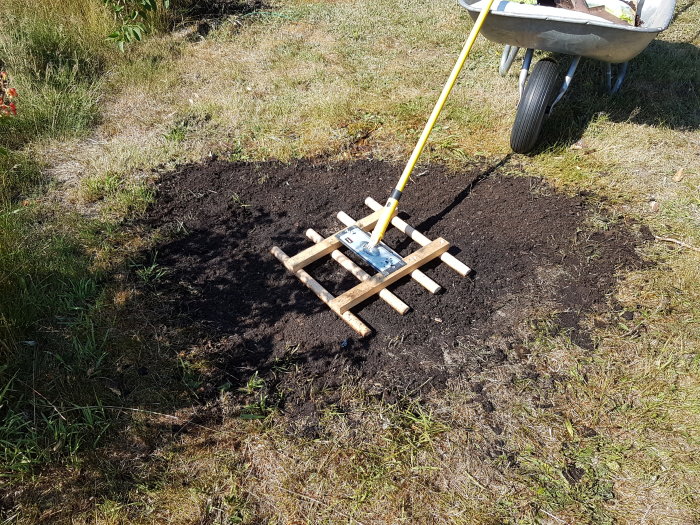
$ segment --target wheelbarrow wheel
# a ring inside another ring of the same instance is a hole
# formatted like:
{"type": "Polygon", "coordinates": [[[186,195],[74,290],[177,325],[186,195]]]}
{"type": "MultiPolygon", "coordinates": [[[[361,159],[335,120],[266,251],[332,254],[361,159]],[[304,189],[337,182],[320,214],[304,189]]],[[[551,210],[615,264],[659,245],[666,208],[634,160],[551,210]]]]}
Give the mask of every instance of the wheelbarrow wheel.
{"type": "Polygon", "coordinates": [[[536,144],[540,134],[545,116],[549,107],[558,93],[561,83],[558,64],[550,59],[542,59],[535,65],[530,75],[518,107],[511,134],[510,142],[512,150],[517,153],[526,153],[532,150],[536,144]]]}

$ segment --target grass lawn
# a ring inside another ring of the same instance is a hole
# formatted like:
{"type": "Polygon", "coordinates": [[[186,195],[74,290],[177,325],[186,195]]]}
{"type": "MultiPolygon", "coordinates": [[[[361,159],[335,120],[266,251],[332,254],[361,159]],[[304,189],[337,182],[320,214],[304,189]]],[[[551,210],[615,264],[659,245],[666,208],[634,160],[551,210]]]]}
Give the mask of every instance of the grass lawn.
{"type": "MultiPolygon", "coordinates": [[[[386,399],[349,380],[337,387],[337,401],[320,410],[314,436],[292,431],[296,422],[282,404],[284,377],[307,379],[304,368],[281,360],[272,367],[243,369],[248,380],[236,385],[216,375],[218,363],[192,344],[192,327],[156,314],[170,299],[161,286],[173,274],[158,251],[170,234],[148,228],[142,220],[149,205],[157,206],[158,183],[174,169],[213,161],[252,163],[321,159],[328,164],[364,160],[401,164],[408,157],[472,23],[455,1],[279,0],[269,4],[213,2],[211,13],[169,21],[160,10],[144,40],[126,45],[124,54],[105,38],[114,28],[114,18],[99,2],[40,0],[35,8],[0,6],[0,55],[20,94],[17,117],[0,119],[0,516],[6,523],[269,523],[273,524],[484,523],[698,523],[700,514],[700,222],[700,3],[679,0],[673,25],[633,61],[621,93],[607,96],[602,89],[603,67],[584,58],[571,89],[546,125],[541,146],[529,156],[510,154],[508,139],[517,103],[518,57],[509,76],[497,75],[501,46],[479,39],[422,158],[421,166],[441,165],[456,172],[497,166],[501,177],[541,177],[556,195],[584,198],[590,211],[585,227],[601,233],[619,227],[648,228],[653,236],[635,248],[644,265],[617,273],[605,309],[584,315],[583,327],[594,344],[588,349],[535,314],[522,322],[522,335],[503,364],[486,366],[466,382],[386,399]]],[[[245,216],[248,203],[234,193],[235,212],[245,216]]],[[[386,342],[387,353],[401,347],[399,338],[386,342]]],[[[305,351],[289,341],[289,355],[305,351]]]]}

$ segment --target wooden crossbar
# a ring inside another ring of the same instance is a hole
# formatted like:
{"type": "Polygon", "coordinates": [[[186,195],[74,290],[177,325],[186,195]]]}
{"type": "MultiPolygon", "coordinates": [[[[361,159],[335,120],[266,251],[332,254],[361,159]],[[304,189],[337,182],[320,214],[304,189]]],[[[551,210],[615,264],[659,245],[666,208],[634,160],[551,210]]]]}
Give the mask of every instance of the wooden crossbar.
{"type": "MultiPolygon", "coordinates": [[[[290,258],[288,263],[290,267],[294,272],[312,263],[340,247],[342,244],[337,238],[333,235],[314,245],[302,251],[290,258]]],[[[382,211],[380,209],[357,222],[357,225],[364,230],[372,229],[378,221],[382,211]]]]}
{"type": "MultiPolygon", "coordinates": [[[[425,246],[431,242],[429,238],[395,215],[391,221],[392,225],[408,236],[413,240],[422,246],[425,246]]],[[[440,257],[441,261],[463,276],[467,276],[472,271],[468,266],[449,253],[445,252],[440,257]]],[[[367,197],[364,202],[369,208],[375,211],[381,211],[382,205],[371,197],[367,197]]]]}
{"type": "MultiPolygon", "coordinates": [[[[305,286],[315,293],[320,300],[329,306],[334,296],[304,270],[293,271],[289,262],[291,258],[284,253],[280,248],[273,246],[270,252],[279,260],[283,263],[288,270],[296,275],[305,286]]],[[[359,318],[350,312],[347,311],[339,315],[343,321],[347,323],[350,327],[363,337],[369,335],[371,331],[359,318]]],[[[331,309],[335,312],[337,310],[331,309]]]]}
{"type": "Polygon", "coordinates": [[[386,276],[379,273],[332,300],[328,304],[330,308],[340,315],[346,312],[350,309],[411,272],[417,267],[437,257],[449,249],[450,245],[445,239],[438,238],[426,246],[421,248],[404,259],[405,265],[392,273],[386,276]]]}
{"type": "MultiPolygon", "coordinates": [[[[443,288],[419,269],[415,269],[410,273],[410,277],[432,294],[438,294],[443,288]]],[[[348,227],[356,222],[348,215],[341,210],[337,215],[338,220],[348,227]]]]}
{"type": "MultiPolygon", "coordinates": [[[[441,237],[432,241],[403,221],[394,216],[392,220],[393,225],[422,246],[418,250],[403,258],[405,265],[386,276],[379,273],[371,276],[338,250],[343,244],[336,238],[337,232],[325,239],[309,228],[307,235],[315,244],[291,257],[286,254],[277,246],[273,246],[270,251],[292,273],[322,301],[345,322],[362,337],[369,335],[372,331],[350,309],[377,294],[399,313],[404,314],[409,310],[408,306],[386,288],[391,284],[404,277],[409,275],[434,294],[442,288],[418,269],[419,267],[438,257],[463,277],[470,271],[468,267],[447,252],[451,244],[441,237]],[[349,271],[362,282],[337,297],[331,294],[303,268],[328,254],[344,268],[349,271]]],[[[356,222],[342,211],[338,215],[340,221],[346,225],[355,224],[366,231],[372,229],[379,219],[382,209],[381,205],[368,197],[364,203],[375,211],[356,222]]]]}
{"type": "MultiPolygon", "coordinates": [[[[365,281],[370,279],[371,275],[366,272],[359,266],[352,261],[338,250],[334,250],[330,256],[343,267],[355,276],[359,281],[365,281]]],[[[378,296],[396,311],[402,315],[406,314],[410,309],[410,307],[389,290],[384,289],[379,292],[378,296]]],[[[314,242],[318,243],[323,241],[323,237],[312,229],[308,229],[306,233],[307,237],[314,242]]]]}

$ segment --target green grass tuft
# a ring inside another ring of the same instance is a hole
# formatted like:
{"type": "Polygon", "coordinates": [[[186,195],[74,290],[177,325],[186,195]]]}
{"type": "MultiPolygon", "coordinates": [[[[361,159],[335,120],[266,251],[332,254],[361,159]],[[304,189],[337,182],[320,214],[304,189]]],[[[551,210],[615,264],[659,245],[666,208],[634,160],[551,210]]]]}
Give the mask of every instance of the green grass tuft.
{"type": "Polygon", "coordinates": [[[24,153],[13,151],[0,146],[0,209],[6,209],[8,213],[12,212],[10,206],[19,199],[30,196],[35,190],[38,185],[43,181],[39,166],[24,153]]]}
{"type": "Polygon", "coordinates": [[[46,136],[60,138],[83,133],[95,122],[98,114],[97,108],[100,80],[105,68],[105,59],[101,45],[87,42],[80,37],[81,33],[44,18],[20,18],[0,12],[6,27],[11,28],[0,37],[0,53],[20,95],[18,102],[18,115],[14,118],[5,120],[0,130],[0,141],[11,147],[18,147],[37,137],[46,136]]]}

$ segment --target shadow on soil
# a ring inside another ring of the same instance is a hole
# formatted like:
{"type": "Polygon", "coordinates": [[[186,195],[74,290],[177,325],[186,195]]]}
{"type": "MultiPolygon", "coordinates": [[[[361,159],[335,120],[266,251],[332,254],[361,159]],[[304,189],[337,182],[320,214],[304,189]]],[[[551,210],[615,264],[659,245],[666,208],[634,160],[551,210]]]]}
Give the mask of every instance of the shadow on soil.
{"type": "Polygon", "coordinates": [[[178,0],[171,3],[172,7],[170,25],[172,29],[189,26],[195,30],[190,34],[190,38],[196,39],[205,37],[227,19],[232,16],[240,24],[257,16],[266,16],[274,11],[264,0],[208,0],[204,1],[192,0],[178,0]]]}
{"type": "Polygon", "coordinates": [[[177,0],[174,7],[181,12],[184,12],[188,17],[204,19],[219,19],[231,15],[247,15],[267,7],[266,1],[258,0],[177,0]]]}
{"type": "MultiPolygon", "coordinates": [[[[627,76],[619,93],[612,95],[606,93],[604,86],[604,66],[602,62],[585,59],[580,64],[569,92],[555,109],[551,117],[545,122],[542,138],[538,151],[556,144],[570,145],[579,140],[592,121],[602,115],[615,122],[626,122],[682,130],[694,130],[700,128],[700,78],[697,65],[700,61],[700,48],[690,43],[673,43],[656,40],[641,54],[630,62],[627,76]]],[[[562,69],[568,67],[569,61],[567,57],[561,57],[562,69]]]]}

